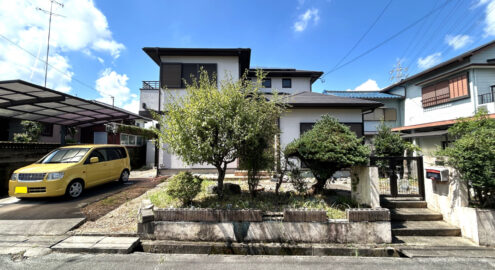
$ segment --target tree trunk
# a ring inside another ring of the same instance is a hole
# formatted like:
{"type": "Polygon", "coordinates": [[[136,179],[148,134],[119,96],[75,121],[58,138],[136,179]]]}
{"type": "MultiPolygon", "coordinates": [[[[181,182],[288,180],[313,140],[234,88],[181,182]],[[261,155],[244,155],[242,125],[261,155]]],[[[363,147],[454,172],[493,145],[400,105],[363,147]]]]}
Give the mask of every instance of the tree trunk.
{"type": "Polygon", "coordinates": [[[313,194],[321,194],[323,190],[326,183],[327,179],[320,179],[316,178],[317,182],[313,185],[311,189],[313,194]]]}
{"type": "Polygon", "coordinates": [[[218,172],[217,185],[217,193],[219,197],[219,198],[223,198],[223,184],[225,176],[226,170],[226,165],[222,166],[216,166],[218,172]]]}
{"type": "Polygon", "coordinates": [[[279,190],[281,186],[283,180],[283,176],[279,178],[276,184],[275,190],[276,196],[279,196],[279,190]]]}

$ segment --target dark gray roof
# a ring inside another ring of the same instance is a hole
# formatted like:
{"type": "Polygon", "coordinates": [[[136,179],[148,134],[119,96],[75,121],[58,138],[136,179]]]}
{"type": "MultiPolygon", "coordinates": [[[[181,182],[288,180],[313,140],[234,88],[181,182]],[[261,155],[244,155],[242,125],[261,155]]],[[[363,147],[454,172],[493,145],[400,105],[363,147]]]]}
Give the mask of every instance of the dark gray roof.
{"type": "Polygon", "coordinates": [[[377,108],[384,105],[382,103],[374,101],[355,98],[341,97],[332,95],[313,92],[302,92],[300,93],[294,94],[286,96],[286,102],[293,107],[328,107],[351,108],[361,108],[366,109],[377,108]]]}
{"type": "MultiPolygon", "coordinates": [[[[318,79],[319,77],[323,75],[322,71],[300,70],[289,68],[259,68],[261,69],[265,72],[267,77],[310,77],[311,79],[311,83],[312,83],[318,79]]],[[[256,74],[256,70],[258,69],[251,68],[248,72],[248,76],[255,76],[256,74]]]]}
{"type": "Polygon", "coordinates": [[[144,47],[143,51],[159,65],[161,64],[160,56],[239,56],[240,70],[242,74],[247,69],[249,69],[250,64],[251,48],[177,48],[155,47],[144,47]]]}
{"type": "Polygon", "coordinates": [[[324,90],[324,94],[328,94],[337,96],[353,98],[370,99],[404,99],[404,97],[402,96],[379,92],[381,91],[360,91],[352,90],[348,91],[330,90],[324,90]]]}

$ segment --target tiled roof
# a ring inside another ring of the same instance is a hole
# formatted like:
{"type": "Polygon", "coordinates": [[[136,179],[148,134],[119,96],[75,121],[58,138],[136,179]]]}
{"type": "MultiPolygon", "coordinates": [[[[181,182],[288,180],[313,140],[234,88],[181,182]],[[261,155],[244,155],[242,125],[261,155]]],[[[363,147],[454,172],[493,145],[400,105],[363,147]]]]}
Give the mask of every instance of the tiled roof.
{"type": "Polygon", "coordinates": [[[390,94],[377,91],[353,91],[355,90],[347,91],[325,90],[324,89],[324,94],[350,98],[371,99],[403,99],[404,97],[397,95],[390,94]]]}

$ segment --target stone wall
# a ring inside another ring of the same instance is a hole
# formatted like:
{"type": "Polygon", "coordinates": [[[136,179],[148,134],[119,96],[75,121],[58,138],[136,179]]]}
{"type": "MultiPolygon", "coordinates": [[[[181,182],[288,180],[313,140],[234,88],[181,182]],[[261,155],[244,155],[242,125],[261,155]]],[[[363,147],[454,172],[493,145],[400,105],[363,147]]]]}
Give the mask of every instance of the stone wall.
{"type": "MultiPolygon", "coordinates": [[[[345,219],[339,220],[326,219],[325,221],[305,222],[286,221],[285,217],[281,220],[262,220],[251,218],[258,215],[262,212],[258,210],[224,210],[202,209],[189,209],[180,214],[181,209],[169,210],[166,215],[164,209],[153,209],[153,205],[146,199],[138,213],[138,234],[144,239],[162,240],[189,241],[235,242],[244,243],[268,242],[285,243],[388,243],[392,242],[389,209],[375,209],[363,211],[362,209],[348,209],[348,215],[352,220],[345,219]],[[205,213],[209,211],[245,211],[247,219],[239,218],[243,215],[236,214],[234,219],[224,218],[220,221],[211,221],[211,215],[205,213]],[[171,217],[170,213],[176,213],[178,217],[194,216],[193,211],[198,211],[198,214],[194,220],[199,220],[197,217],[205,217],[206,221],[186,221],[179,218],[171,217]]],[[[300,211],[289,210],[292,211],[290,219],[319,219],[320,215],[315,211],[310,215],[293,214],[300,211]]]]}
{"type": "Polygon", "coordinates": [[[12,173],[19,168],[30,164],[38,160],[55,148],[59,147],[59,144],[31,143],[0,142],[0,195],[4,195],[8,193],[8,182],[12,173]]]}

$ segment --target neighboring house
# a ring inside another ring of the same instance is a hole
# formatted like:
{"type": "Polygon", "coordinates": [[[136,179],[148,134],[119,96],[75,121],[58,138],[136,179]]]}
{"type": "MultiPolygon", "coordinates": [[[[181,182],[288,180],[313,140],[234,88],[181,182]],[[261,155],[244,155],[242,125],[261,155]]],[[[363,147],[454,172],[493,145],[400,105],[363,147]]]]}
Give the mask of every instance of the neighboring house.
{"type": "Polygon", "coordinates": [[[421,147],[427,163],[434,163],[434,153],[437,149],[446,147],[451,140],[447,132],[448,127],[452,125],[459,117],[471,117],[479,108],[485,108],[491,117],[495,117],[494,91],[495,83],[495,40],[453,58],[387,87],[380,92],[406,97],[399,101],[400,115],[399,126],[392,129],[403,133],[403,138],[408,138],[421,147]]]}
{"type": "Polygon", "coordinates": [[[401,111],[399,108],[400,103],[404,98],[403,96],[378,92],[380,91],[359,91],[349,90],[345,91],[331,90],[325,90],[324,94],[337,96],[341,97],[363,99],[381,102],[384,106],[374,109],[372,112],[364,114],[364,135],[367,143],[371,143],[373,136],[377,134],[377,129],[382,120],[388,126],[392,128],[402,126],[401,119],[401,111]]]}
{"type": "MultiPolygon", "coordinates": [[[[280,127],[281,131],[280,142],[281,146],[285,146],[308,129],[325,114],[329,114],[343,123],[348,125],[360,136],[364,134],[363,113],[383,105],[379,102],[326,95],[312,92],[312,85],[323,73],[319,71],[273,68],[264,68],[263,71],[267,73],[261,90],[268,94],[275,91],[286,96],[290,109],[280,118],[280,127]]],[[[249,79],[255,79],[256,69],[250,69],[250,49],[161,48],[144,48],[143,50],[151,57],[160,68],[160,81],[143,81],[140,98],[141,98],[140,115],[150,117],[150,110],[163,110],[164,104],[170,101],[169,96],[185,94],[184,80],[189,81],[191,74],[196,75],[202,66],[211,75],[216,73],[217,82],[230,78],[237,80],[246,72],[249,79]]],[[[159,155],[159,164],[161,169],[209,169],[214,167],[206,164],[187,165],[177,156],[168,152],[165,145],[159,155]]],[[[229,165],[231,169],[236,168],[238,163],[234,162],[229,165]]]]}

